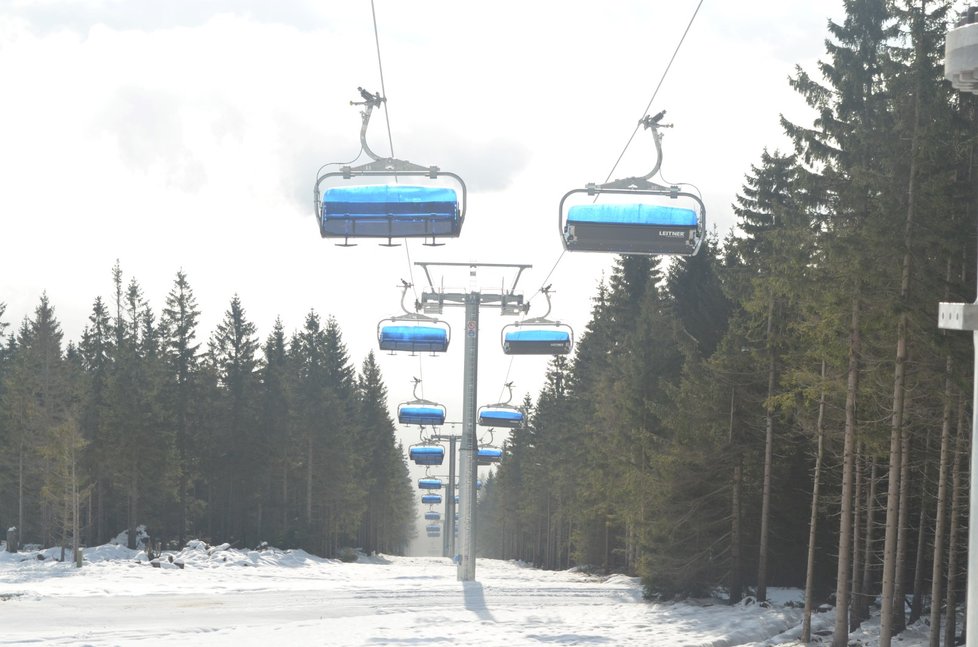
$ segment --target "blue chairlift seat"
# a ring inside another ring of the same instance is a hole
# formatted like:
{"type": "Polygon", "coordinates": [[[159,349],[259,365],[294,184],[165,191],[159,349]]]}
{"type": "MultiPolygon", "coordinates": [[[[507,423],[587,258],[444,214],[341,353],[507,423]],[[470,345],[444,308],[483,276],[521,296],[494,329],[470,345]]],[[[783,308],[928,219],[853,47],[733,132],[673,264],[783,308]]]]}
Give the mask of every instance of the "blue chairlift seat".
{"type": "Polygon", "coordinates": [[[478,448],[476,460],[478,465],[484,466],[499,463],[502,457],[502,452],[501,448],[491,447],[478,448]]]}
{"type": "Polygon", "coordinates": [[[457,192],[449,187],[385,184],[332,187],[323,194],[320,229],[322,237],[359,238],[415,238],[458,237],[462,226],[457,192]]]}
{"type": "Polygon", "coordinates": [[[570,327],[563,324],[542,325],[538,324],[511,324],[504,327],[502,347],[505,354],[514,355],[528,354],[537,355],[562,355],[570,353],[572,345],[572,336],[570,327]]]}
{"type": "Polygon", "coordinates": [[[433,505],[437,505],[442,503],[442,496],[439,494],[424,494],[421,498],[422,504],[433,505]]]}
{"type": "Polygon", "coordinates": [[[425,520],[436,521],[440,521],[441,517],[440,513],[436,511],[426,511],[424,516],[425,520]]]}
{"type": "Polygon", "coordinates": [[[566,249],[573,251],[591,251],[619,253],[688,255],[695,251],[701,231],[697,215],[693,209],[640,203],[627,204],[611,203],[593,203],[573,206],[568,209],[564,233],[566,249]]]}
{"type": "Polygon", "coordinates": [[[435,404],[422,404],[404,403],[398,407],[398,422],[401,424],[408,424],[428,426],[439,426],[444,424],[446,417],[446,411],[444,406],[435,404]]]}
{"type": "Polygon", "coordinates": [[[436,537],[440,535],[441,527],[439,524],[430,524],[426,526],[426,534],[430,537],[436,537]]]}
{"type": "Polygon", "coordinates": [[[380,350],[389,351],[430,352],[447,352],[449,341],[449,332],[447,327],[442,327],[426,324],[410,324],[394,319],[382,321],[378,329],[378,338],[380,350]]]}
{"type": "Polygon", "coordinates": [[[421,478],[418,482],[419,489],[426,490],[440,490],[443,485],[441,479],[435,478],[421,478]]]}
{"type": "Polygon", "coordinates": [[[506,428],[519,428],[523,426],[524,420],[524,415],[522,411],[513,407],[501,406],[484,406],[479,409],[478,416],[478,425],[483,426],[506,428]]]}
{"type": "Polygon", "coordinates": [[[442,465],[446,451],[443,447],[434,445],[420,445],[409,448],[409,457],[418,465],[442,465]]]}

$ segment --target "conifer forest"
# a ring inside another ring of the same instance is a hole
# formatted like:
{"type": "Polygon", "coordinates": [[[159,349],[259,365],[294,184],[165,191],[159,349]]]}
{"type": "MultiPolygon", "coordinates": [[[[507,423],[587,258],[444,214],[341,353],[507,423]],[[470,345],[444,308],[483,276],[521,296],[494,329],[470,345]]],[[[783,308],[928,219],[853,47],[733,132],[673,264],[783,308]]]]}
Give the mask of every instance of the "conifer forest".
{"type": "MultiPolygon", "coordinates": [[[[735,204],[736,230],[714,233],[692,257],[620,256],[592,298],[591,318],[570,355],[549,361],[544,389],[523,399],[528,425],[509,434],[502,461],[480,491],[476,534],[481,556],[522,560],[550,570],[577,566],[641,576],[649,597],[702,596],[720,591],[733,603],[749,595],[763,602],[771,585],[805,587],[807,604],[835,604],[840,642],[881,603],[881,645],[923,616],[946,632],[941,644],[955,644],[955,613],[964,595],[973,362],[972,336],[938,328],[938,302],[972,302],[976,293],[978,202],[978,100],[953,90],[943,77],[944,36],[956,16],[952,2],[936,0],[846,0],[844,20],[830,23],[818,69],[797,69],[787,82],[810,105],[811,122],[780,122],[793,147],[764,151],[746,172],[735,204]]],[[[236,297],[213,332],[197,329],[201,308],[186,277],[179,271],[164,305],[148,304],[138,283],[115,265],[110,299],[95,298],[81,339],[64,340],[55,305],[43,296],[32,313],[0,312],[0,523],[19,528],[23,540],[48,544],[105,542],[122,528],[145,524],[156,540],[180,543],[197,535],[250,547],[261,541],[332,556],[345,545],[392,554],[403,551],[415,532],[417,499],[389,411],[387,392],[373,355],[353,366],[336,321],[311,311],[294,333],[281,322],[262,339],[236,297]]]]}

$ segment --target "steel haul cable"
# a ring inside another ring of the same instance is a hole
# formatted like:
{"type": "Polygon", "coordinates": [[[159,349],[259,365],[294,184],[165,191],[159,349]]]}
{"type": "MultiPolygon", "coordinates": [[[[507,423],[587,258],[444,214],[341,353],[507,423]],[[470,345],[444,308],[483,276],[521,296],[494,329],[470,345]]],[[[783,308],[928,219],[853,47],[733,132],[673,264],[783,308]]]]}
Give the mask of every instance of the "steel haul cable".
{"type": "MultiPolygon", "coordinates": [[[[703,3],[703,0],[699,0],[688,23],[661,76],[643,113],[643,117],[648,113],[674,62],[684,42],[703,3]]],[[[641,125],[640,121],[638,122],[604,182],[608,182],[611,178],[632,142],[641,125]]],[[[550,277],[554,272],[562,259],[566,249],[561,252],[557,260],[545,279],[541,283],[541,288],[547,285],[550,277]]],[[[528,301],[529,302],[541,292],[539,288],[528,301]]]]}

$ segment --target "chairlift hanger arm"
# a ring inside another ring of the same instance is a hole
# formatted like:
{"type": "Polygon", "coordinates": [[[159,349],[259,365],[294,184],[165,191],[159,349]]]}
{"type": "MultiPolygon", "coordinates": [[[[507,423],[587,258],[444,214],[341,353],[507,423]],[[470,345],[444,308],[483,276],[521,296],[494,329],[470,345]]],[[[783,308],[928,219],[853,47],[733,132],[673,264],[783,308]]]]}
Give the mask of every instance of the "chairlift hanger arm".
{"type": "Polygon", "coordinates": [[[662,124],[661,121],[667,111],[663,110],[655,115],[647,115],[638,122],[645,128],[651,130],[656,154],[656,161],[651,171],[644,175],[618,179],[601,184],[589,184],[588,187],[594,187],[595,193],[605,189],[615,189],[652,190],[667,191],[671,188],[651,181],[651,178],[660,172],[663,157],[660,128],[670,128],[673,124],[662,124]]]}
{"type": "Polygon", "coordinates": [[[372,112],[375,107],[380,107],[380,105],[386,101],[386,98],[381,97],[379,93],[373,94],[361,87],[357,87],[359,92],[364,101],[359,102],[351,101],[350,105],[362,105],[366,108],[361,112],[362,122],[360,134],[361,145],[363,150],[374,161],[381,159],[372,150],[367,142],[366,133],[372,112]]]}

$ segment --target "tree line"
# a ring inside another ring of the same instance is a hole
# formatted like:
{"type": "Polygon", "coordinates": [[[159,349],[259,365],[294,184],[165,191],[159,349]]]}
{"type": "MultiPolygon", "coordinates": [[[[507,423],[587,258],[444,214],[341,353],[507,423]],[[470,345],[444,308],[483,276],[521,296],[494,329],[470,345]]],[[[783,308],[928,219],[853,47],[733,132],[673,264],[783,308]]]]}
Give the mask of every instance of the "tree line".
{"type": "Polygon", "coordinates": [[[118,262],[112,270],[112,294],[108,302],[96,297],[80,340],[66,343],[53,306],[44,294],[33,313],[14,328],[4,319],[5,305],[0,302],[0,336],[7,335],[0,354],[0,524],[17,527],[21,541],[60,546],[99,545],[127,529],[130,548],[136,546],[137,525],[145,525],[152,539],[181,546],[189,538],[205,538],[251,548],[262,542],[332,556],[343,546],[398,554],[414,535],[415,503],[408,470],[387,405],[387,391],[372,352],[357,370],[352,365],[337,322],[310,310],[301,328],[288,335],[280,318],[262,343],[237,294],[204,345],[198,340],[200,311],[186,274],[178,272],[158,317],[135,279],[126,281],[118,262]]]}
{"type": "Polygon", "coordinates": [[[971,335],[938,329],[938,302],[970,302],[975,294],[978,112],[974,96],[957,94],[943,78],[944,37],[949,27],[951,3],[937,0],[845,0],[843,20],[828,22],[827,48],[815,74],[798,67],[789,80],[816,115],[809,125],[780,119],[794,149],[762,152],[736,197],[737,231],[714,235],[698,256],[667,263],[657,257],[621,256],[594,296],[591,318],[571,359],[554,357],[541,393],[524,401],[529,426],[511,434],[503,461],[479,504],[481,550],[488,556],[522,559],[550,569],[575,565],[640,574],[649,596],[705,595],[721,586],[732,603],[749,594],[763,602],[769,585],[806,587],[805,641],[811,639],[811,604],[832,599],[838,610],[833,644],[841,646],[881,599],[881,646],[909,624],[929,614],[932,646],[940,645],[942,613],[946,645],[955,644],[955,607],[963,597],[972,367],[971,335]]]}

